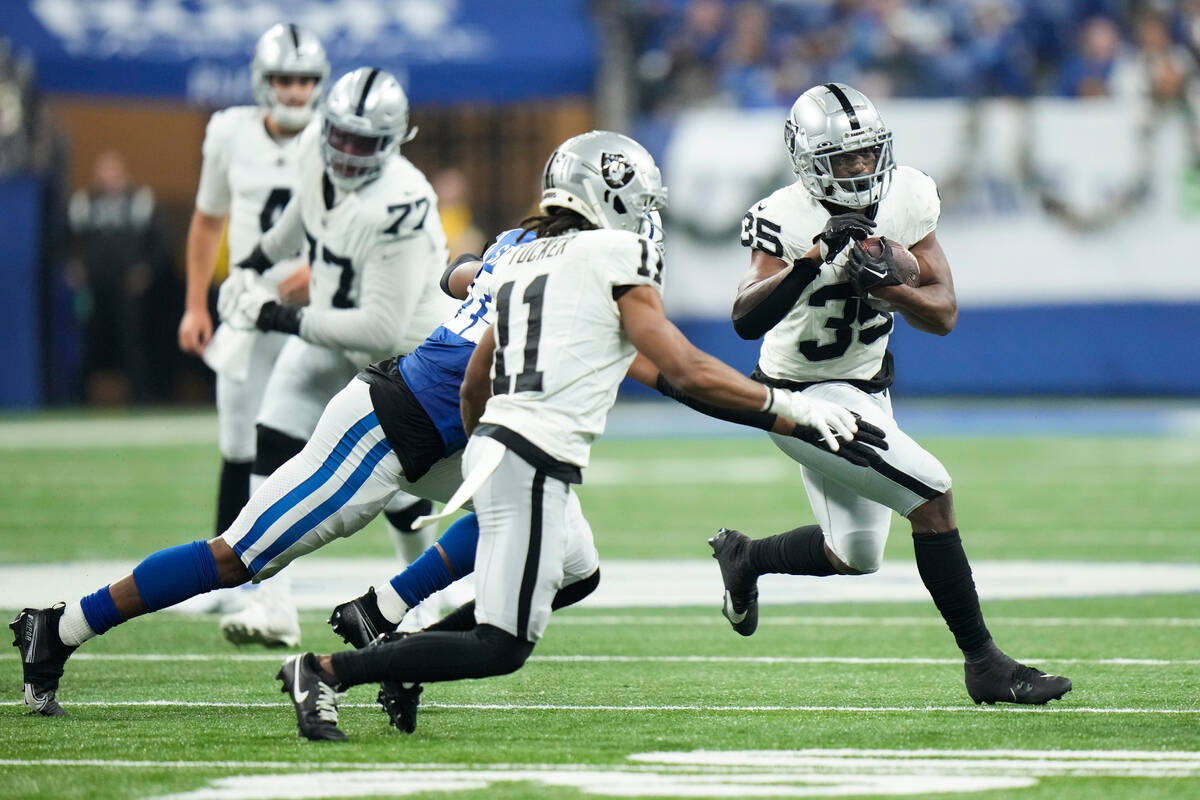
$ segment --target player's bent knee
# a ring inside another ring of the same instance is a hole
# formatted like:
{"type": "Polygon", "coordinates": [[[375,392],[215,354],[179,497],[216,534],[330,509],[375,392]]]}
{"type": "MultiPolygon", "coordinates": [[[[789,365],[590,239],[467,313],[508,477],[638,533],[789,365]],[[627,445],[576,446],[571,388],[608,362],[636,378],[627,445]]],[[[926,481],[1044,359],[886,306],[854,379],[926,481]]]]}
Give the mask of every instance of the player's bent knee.
{"type": "Polygon", "coordinates": [[[260,423],[257,427],[257,449],[253,470],[254,474],[262,476],[269,476],[304,448],[306,442],[302,440],[260,423]]]}
{"type": "Polygon", "coordinates": [[[252,575],[232,548],[223,538],[218,537],[209,541],[208,545],[212,553],[217,566],[218,579],[221,587],[226,588],[242,585],[251,579],[252,575]]]}
{"type": "Polygon", "coordinates": [[[490,675],[501,675],[515,672],[524,664],[534,648],[534,643],[522,638],[517,637],[497,627],[481,623],[473,629],[472,634],[480,640],[489,654],[487,669],[490,675]]]}
{"type": "Polygon", "coordinates": [[[556,594],[552,601],[551,607],[552,611],[580,602],[589,595],[598,587],[600,580],[600,571],[598,567],[595,571],[588,576],[580,580],[562,587],[556,594]]]}
{"type": "Polygon", "coordinates": [[[834,553],[834,564],[841,574],[862,575],[877,572],[882,565],[883,543],[873,531],[839,535],[840,552],[834,553]]]}

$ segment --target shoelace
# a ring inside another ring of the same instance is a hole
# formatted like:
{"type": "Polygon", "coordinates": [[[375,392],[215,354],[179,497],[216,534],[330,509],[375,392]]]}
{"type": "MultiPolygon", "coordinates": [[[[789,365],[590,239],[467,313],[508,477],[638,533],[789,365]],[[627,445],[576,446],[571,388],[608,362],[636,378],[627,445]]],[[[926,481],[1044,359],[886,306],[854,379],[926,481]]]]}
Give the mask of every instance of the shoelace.
{"type": "Polygon", "coordinates": [[[336,726],[338,722],[338,715],[337,702],[341,695],[321,680],[317,687],[318,694],[315,704],[316,716],[322,721],[336,726]]]}

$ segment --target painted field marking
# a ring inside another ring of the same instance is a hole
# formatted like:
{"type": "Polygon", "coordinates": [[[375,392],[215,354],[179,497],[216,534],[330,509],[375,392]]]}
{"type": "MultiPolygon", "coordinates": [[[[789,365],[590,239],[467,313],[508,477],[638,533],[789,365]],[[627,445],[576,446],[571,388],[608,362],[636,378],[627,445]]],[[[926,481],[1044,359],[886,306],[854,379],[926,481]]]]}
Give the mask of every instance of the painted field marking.
{"type": "MultiPolygon", "coordinates": [[[[823,712],[869,713],[954,712],[992,713],[1069,713],[1092,714],[1160,714],[1165,715],[1200,714],[1200,708],[1116,708],[1053,706],[978,706],[974,705],[950,706],[798,706],[778,705],[742,706],[730,705],[618,705],[528,704],[483,704],[422,702],[422,708],[497,711],[563,711],[642,712],[678,711],[687,712],[823,712]]],[[[248,708],[280,708],[289,705],[285,701],[273,702],[248,701],[244,702],[194,701],[159,699],[131,701],[66,701],[64,706],[109,708],[126,707],[248,708]]],[[[340,703],[339,708],[377,708],[377,703],[340,703]]],[[[24,701],[0,701],[0,707],[24,707],[24,701]]]]}
{"type": "MultiPolygon", "coordinates": [[[[559,655],[532,655],[528,660],[532,662],[559,663],[718,663],[751,664],[920,665],[961,665],[962,658],[907,657],[775,656],[718,656],[684,655],[638,656],[620,655],[563,654],[559,655]]],[[[235,653],[219,654],[78,653],[71,656],[71,661],[219,662],[248,662],[281,663],[286,656],[266,653],[244,654],[235,653]]],[[[1022,657],[1027,660],[1063,664],[1121,666],[1189,666],[1200,665],[1200,659],[1159,659],[1116,657],[1096,659],[1040,657],[1022,657]]]]}
{"type": "MultiPolygon", "coordinates": [[[[1143,618],[1111,617],[1062,617],[1058,618],[1036,617],[993,617],[988,620],[989,624],[1033,627],[1200,627],[1200,618],[1188,617],[1153,617],[1143,618]]],[[[885,626],[908,627],[944,627],[945,621],[939,617],[797,616],[772,616],[759,619],[759,626],[881,627],[885,626]]],[[[716,614],[702,616],[660,615],[586,615],[569,613],[554,618],[553,625],[600,626],[622,626],[638,624],[668,626],[699,625],[728,626],[728,621],[716,614]]]]}

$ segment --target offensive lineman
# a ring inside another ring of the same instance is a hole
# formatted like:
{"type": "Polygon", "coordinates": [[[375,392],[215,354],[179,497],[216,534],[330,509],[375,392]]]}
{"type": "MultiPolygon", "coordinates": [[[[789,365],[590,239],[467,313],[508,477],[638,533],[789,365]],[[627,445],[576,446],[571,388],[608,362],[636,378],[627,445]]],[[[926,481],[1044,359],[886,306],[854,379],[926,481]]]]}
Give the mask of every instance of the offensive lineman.
{"type": "MultiPolygon", "coordinates": [[[[329,65],[320,41],[310,32],[293,25],[277,24],[264,33],[257,43],[251,65],[253,92],[258,105],[233,107],[213,114],[205,133],[201,176],[187,242],[187,284],[185,310],[177,334],[182,351],[202,356],[214,333],[208,309],[208,288],[212,281],[222,229],[227,219],[229,262],[244,260],[262,233],[269,229],[295,192],[299,132],[310,122],[328,78],[329,65]]],[[[220,451],[223,461],[219,484],[216,533],[226,530],[250,496],[250,476],[255,454],[255,419],[261,405],[268,375],[287,337],[280,333],[258,332],[238,336],[224,330],[219,336],[230,339],[226,362],[217,364],[216,396],[220,451]]],[[[264,285],[290,296],[305,294],[308,277],[301,260],[287,258],[263,276],[264,285]]]]}
{"type": "MultiPolygon", "coordinates": [[[[252,489],[303,448],[328,402],[368,362],[414,349],[457,306],[437,286],[448,256],[434,192],[422,173],[399,153],[399,146],[416,134],[409,129],[407,97],[393,75],[377,69],[363,67],[340,78],[330,90],[318,124],[309,127],[299,141],[297,191],[277,221],[239,266],[234,279],[222,287],[218,310],[232,329],[290,334],[270,375],[257,421],[257,443],[252,489]],[[309,305],[302,309],[281,304],[255,277],[304,246],[311,268],[309,305]]],[[[300,639],[296,612],[280,586],[275,591],[257,595],[249,607],[221,618],[221,630],[230,641],[294,644],[300,639]]],[[[400,492],[384,511],[398,546],[416,556],[430,543],[420,536],[394,534],[410,531],[412,520],[432,510],[429,503],[400,492]]]]}
{"type": "Polygon", "coordinates": [[[879,569],[893,509],[911,521],[918,572],[964,655],[966,688],[975,703],[1045,704],[1071,690],[1071,680],[1019,664],[992,643],[955,521],[950,476],[942,464],[896,427],[888,391],[893,375],[892,355],[886,348],[895,309],[916,329],[945,336],[954,328],[957,310],[950,265],[934,233],[941,205],[935,184],[925,173],[893,163],[891,133],[868,98],[848,85],[833,83],[811,88],[794,103],[785,126],[785,142],[799,180],[755,204],[744,217],[741,242],[751,249],[751,264],[733,306],[733,326],[744,339],[764,337],[759,362],[752,376],[762,384],[843,405],[885,431],[890,447],[877,464],[860,466],[837,460],[801,441],[770,434],[776,445],[799,464],[817,524],[755,541],[736,531],[722,530],[710,540],[726,589],[723,612],[738,633],[751,636],[757,625],[757,576],[770,572],[821,576],[867,574],[879,569]],[[911,250],[919,265],[920,285],[908,283],[888,244],[874,257],[858,242],[876,235],[911,250]]]}
{"type": "Polygon", "coordinates": [[[480,531],[475,561],[476,587],[475,627],[468,631],[420,633],[362,649],[317,657],[311,653],[287,659],[278,675],[296,710],[300,734],[311,739],[340,740],[335,689],[371,682],[424,682],[486,677],[515,671],[523,664],[546,627],[554,596],[563,586],[565,555],[573,550],[580,526],[571,525],[574,494],[569,485],[580,482],[593,440],[601,433],[621,380],[640,350],[672,385],[706,403],[746,411],[769,411],[817,429],[832,451],[839,449],[835,434],[851,441],[857,428],[852,413],[831,403],[760,385],[693,347],[664,316],[661,303],[662,261],[654,245],[639,234],[645,215],[665,205],[666,192],[652,157],[639,144],[621,134],[596,131],[567,140],[550,157],[543,175],[542,216],[530,221],[538,239],[513,247],[498,259],[494,271],[496,322],[482,337],[468,365],[461,392],[463,428],[471,434],[463,459],[463,494],[473,494],[480,531]]]}

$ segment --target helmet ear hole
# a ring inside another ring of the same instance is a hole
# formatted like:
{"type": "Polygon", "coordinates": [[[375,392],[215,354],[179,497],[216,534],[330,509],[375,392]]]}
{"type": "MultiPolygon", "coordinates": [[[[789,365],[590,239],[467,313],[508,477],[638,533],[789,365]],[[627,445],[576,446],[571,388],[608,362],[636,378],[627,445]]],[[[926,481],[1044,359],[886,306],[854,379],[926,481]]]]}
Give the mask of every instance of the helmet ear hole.
{"type": "Polygon", "coordinates": [[[612,201],[613,209],[619,214],[623,214],[627,213],[626,207],[620,196],[614,195],[612,201]]]}

